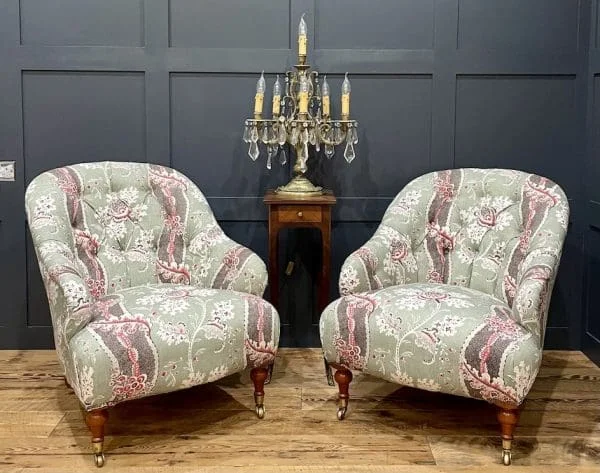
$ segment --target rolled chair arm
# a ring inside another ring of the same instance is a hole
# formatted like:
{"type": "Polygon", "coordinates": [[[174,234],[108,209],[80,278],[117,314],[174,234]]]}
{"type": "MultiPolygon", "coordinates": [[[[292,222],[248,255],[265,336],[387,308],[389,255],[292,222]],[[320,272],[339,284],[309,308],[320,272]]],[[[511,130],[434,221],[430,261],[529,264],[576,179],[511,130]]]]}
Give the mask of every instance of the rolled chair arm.
{"type": "Polygon", "coordinates": [[[188,247],[188,252],[186,264],[190,267],[194,279],[192,283],[208,288],[225,289],[262,296],[266,288],[267,282],[267,273],[266,266],[260,257],[250,250],[227,237],[216,222],[201,230],[191,241],[188,247]]]}
{"type": "Polygon", "coordinates": [[[411,247],[411,238],[395,228],[382,223],[372,238],[347,258],[342,268],[339,281],[340,294],[345,295],[379,289],[393,285],[416,281],[417,265],[411,247]]]}
{"type": "Polygon", "coordinates": [[[393,282],[389,275],[384,272],[382,262],[386,254],[389,250],[383,242],[373,238],[347,257],[341,269],[339,281],[339,290],[341,295],[346,295],[368,291],[381,288],[392,284],[393,282]]]}
{"type": "Polygon", "coordinates": [[[75,258],[64,243],[56,241],[47,241],[40,245],[37,251],[41,274],[46,286],[51,312],[57,326],[67,342],[78,332],[89,323],[91,316],[89,308],[93,298],[85,281],[85,277],[75,264],[75,258]]]}
{"type": "Polygon", "coordinates": [[[538,340],[539,346],[543,346],[543,335],[545,331],[550,300],[560,257],[560,249],[556,250],[549,248],[540,248],[529,252],[525,258],[519,271],[512,306],[513,319],[535,336],[538,340]]]}

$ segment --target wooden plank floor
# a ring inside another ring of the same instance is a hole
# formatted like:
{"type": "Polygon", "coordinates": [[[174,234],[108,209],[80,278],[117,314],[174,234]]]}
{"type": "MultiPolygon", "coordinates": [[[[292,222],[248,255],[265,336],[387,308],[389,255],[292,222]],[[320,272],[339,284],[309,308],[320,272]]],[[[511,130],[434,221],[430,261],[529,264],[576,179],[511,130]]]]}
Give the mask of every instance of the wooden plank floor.
{"type": "MultiPolygon", "coordinates": [[[[336,421],[336,388],[326,385],[319,349],[281,349],[273,380],[266,390],[266,418],[261,421],[254,416],[251,384],[247,373],[231,376],[217,383],[120,405],[111,410],[106,439],[107,461],[104,472],[200,472],[219,473],[234,471],[272,472],[441,473],[462,471],[511,472],[600,472],[600,370],[580,352],[545,352],[543,367],[521,415],[513,457],[513,465],[509,470],[499,464],[501,446],[493,408],[482,402],[405,388],[357,374],[351,385],[351,404],[346,420],[336,421]]],[[[54,351],[0,351],[0,472],[95,472],[87,433],[76,397],[64,384],[54,351]]]]}

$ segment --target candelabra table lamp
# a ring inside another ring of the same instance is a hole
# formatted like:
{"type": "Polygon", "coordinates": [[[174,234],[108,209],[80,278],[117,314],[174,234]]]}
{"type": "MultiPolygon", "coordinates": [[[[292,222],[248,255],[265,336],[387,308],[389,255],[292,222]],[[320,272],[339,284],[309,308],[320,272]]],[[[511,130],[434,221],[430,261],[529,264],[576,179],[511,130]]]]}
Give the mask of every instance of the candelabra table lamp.
{"type": "Polygon", "coordinates": [[[288,160],[284,147],[287,142],[295,151],[296,158],[293,170],[294,175],[289,183],[278,188],[276,192],[284,194],[317,195],[323,193],[323,189],[312,184],[306,175],[310,144],[318,154],[322,148],[326,158],[332,158],[335,152],[335,147],[345,142],[344,157],[349,164],[355,157],[354,145],[358,143],[357,122],[350,119],[350,83],[346,72],[341,91],[341,116],[339,120],[331,119],[330,90],[325,75],[321,85],[318,72],[311,69],[307,62],[307,29],[303,14],[299,24],[298,47],[298,63],[292,70],[285,73],[285,85],[283,89],[278,75],[273,87],[272,118],[263,118],[263,111],[266,83],[263,72],[257,84],[254,106],[254,118],[246,119],[243,137],[244,141],[250,144],[248,154],[253,161],[260,156],[259,141],[265,144],[267,152],[267,168],[271,170],[273,158],[279,157],[280,164],[285,165],[288,160]]]}

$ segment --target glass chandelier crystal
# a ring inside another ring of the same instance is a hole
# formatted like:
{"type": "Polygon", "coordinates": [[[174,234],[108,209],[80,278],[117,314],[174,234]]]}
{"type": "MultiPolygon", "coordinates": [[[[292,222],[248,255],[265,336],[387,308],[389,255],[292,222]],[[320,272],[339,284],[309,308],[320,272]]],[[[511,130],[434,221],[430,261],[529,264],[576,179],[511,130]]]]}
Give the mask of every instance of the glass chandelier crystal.
{"type": "Polygon", "coordinates": [[[278,75],[273,86],[272,118],[263,118],[263,113],[266,84],[263,72],[257,83],[254,105],[254,118],[246,119],[243,135],[243,140],[249,145],[248,154],[254,162],[260,155],[259,141],[265,145],[267,158],[266,167],[271,169],[274,158],[278,157],[281,165],[285,165],[287,161],[285,146],[288,142],[295,150],[294,176],[288,184],[277,189],[281,193],[306,194],[322,193],[322,188],[313,185],[305,176],[310,147],[318,153],[322,150],[325,156],[331,159],[335,153],[335,147],[345,143],[343,156],[349,164],[356,158],[354,146],[358,143],[357,122],[350,119],[350,103],[351,85],[346,72],[341,90],[341,115],[339,120],[332,120],[330,106],[330,89],[325,75],[321,84],[318,72],[313,70],[306,64],[307,54],[307,26],[302,14],[298,32],[298,63],[292,70],[285,73],[285,84],[283,88],[278,75]]]}

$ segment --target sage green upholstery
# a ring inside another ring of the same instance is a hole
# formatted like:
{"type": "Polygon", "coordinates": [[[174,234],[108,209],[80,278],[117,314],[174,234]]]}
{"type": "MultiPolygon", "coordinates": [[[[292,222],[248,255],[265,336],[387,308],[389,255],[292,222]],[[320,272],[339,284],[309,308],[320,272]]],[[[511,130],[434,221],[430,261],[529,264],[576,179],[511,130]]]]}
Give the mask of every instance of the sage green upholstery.
{"type": "Polygon", "coordinates": [[[560,187],[546,178],[517,171],[494,169],[457,169],[426,174],[409,183],[392,202],[374,236],[362,247],[349,256],[342,267],[339,283],[341,297],[326,308],[320,319],[321,340],[326,360],[404,385],[518,406],[528,393],[540,366],[549,303],[568,223],[569,211],[567,199],[560,187]]]}
{"type": "Polygon", "coordinates": [[[249,367],[264,367],[273,361],[278,347],[279,319],[276,310],[262,298],[268,275],[262,260],[248,249],[230,240],[219,227],[203,195],[191,181],[175,170],[153,164],[104,162],[73,165],[45,172],[32,181],[26,192],[26,208],[33,241],[48,296],[57,351],[68,380],[85,408],[93,410],[128,400],[180,389],[212,381],[249,367]]]}

